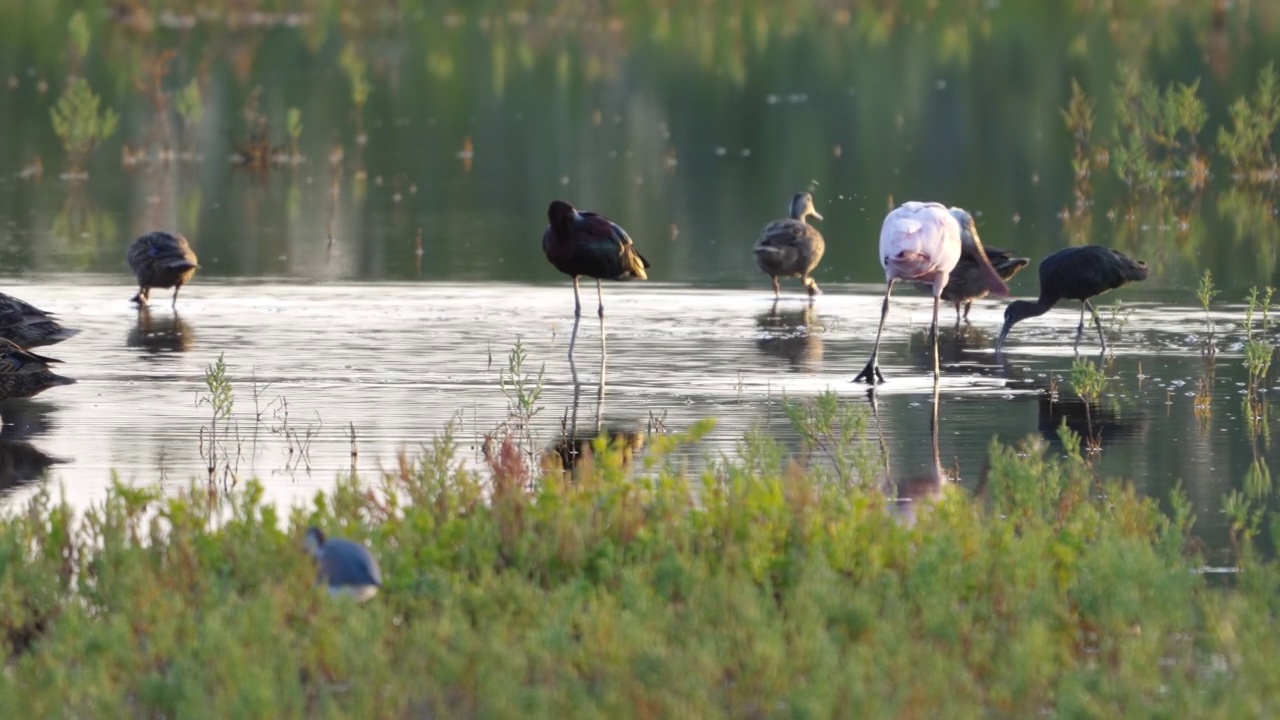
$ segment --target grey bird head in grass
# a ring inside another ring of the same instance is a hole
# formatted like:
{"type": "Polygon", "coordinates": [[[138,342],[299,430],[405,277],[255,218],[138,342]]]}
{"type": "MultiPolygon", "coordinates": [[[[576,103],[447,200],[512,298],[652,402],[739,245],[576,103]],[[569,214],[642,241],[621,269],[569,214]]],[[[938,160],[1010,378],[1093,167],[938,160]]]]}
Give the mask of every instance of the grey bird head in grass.
{"type": "Polygon", "coordinates": [[[312,527],[307,530],[304,540],[307,549],[316,560],[320,571],[320,581],[326,583],[331,596],[352,597],[358,602],[364,602],[375,596],[382,584],[381,572],[376,560],[364,545],[340,538],[329,538],[318,528],[312,527]]]}

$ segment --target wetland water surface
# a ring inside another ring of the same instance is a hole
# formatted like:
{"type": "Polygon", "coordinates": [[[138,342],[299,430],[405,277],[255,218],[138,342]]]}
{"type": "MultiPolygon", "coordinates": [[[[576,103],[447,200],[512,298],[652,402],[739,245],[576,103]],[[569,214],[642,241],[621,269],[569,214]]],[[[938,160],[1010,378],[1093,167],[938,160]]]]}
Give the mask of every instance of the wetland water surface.
{"type": "MultiPolygon", "coordinates": [[[[785,297],[775,306],[767,290],[707,291],[654,283],[606,285],[607,346],[602,397],[598,319],[589,313],[580,324],[573,368],[565,355],[573,325],[570,287],[481,283],[273,284],[205,282],[192,289],[175,314],[162,302],[139,314],[126,303],[132,291],[123,281],[94,277],[72,285],[63,279],[13,286],[12,291],[60,314],[83,334],[52,348],[78,383],[0,407],[5,423],[0,450],[8,451],[7,503],[20,499],[38,487],[21,464],[57,459],[49,471],[76,504],[102,496],[116,471],[125,481],[178,483],[209,475],[200,440],[207,437],[211,408],[199,405],[207,367],[224,354],[235,393],[232,463],[242,477],[259,476],[272,499],[288,504],[309,496],[352,467],[350,432],[356,430],[358,471],[391,468],[400,450],[414,451],[454,420],[465,459],[478,462],[480,440],[509,416],[500,380],[517,339],[527,351],[526,374],[545,368],[544,388],[533,426],[535,442],[549,447],[559,439],[577,390],[579,432],[682,429],[705,417],[719,422],[702,443],[684,449],[695,461],[733,451],[747,429],[760,428],[800,453],[800,441],[780,403],[832,390],[856,404],[869,404],[865,386],[849,383],[870,352],[880,297],[873,286],[832,286],[811,306],[802,296],[785,297]]],[[[1221,352],[1211,379],[1213,413],[1197,417],[1194,394],[1206,365],[1198,349],[1204,316],[1131,291],[1124,325],[1109,323],[1114,356],[1105,367],[1113,382],[1089,420],[1103,447],[1096,460],[1104,474],[1127,477],[1158,498],[1180,480],[1203,514],[1200,529],[1213,547],[1226,543],[1216,508],[1257,456],[1278,461],[1265,440],[1251,442],[1242,408],[1243,367],[1231,350],[1242,339],[1230,312],[1216,313],[1221,352]]],[[[1087,434],[1085,413],[1068,384],[1077,314],[1069,306],[1019,326],[1002,358],[991,350],[1003,304],[979,301],[959,335],[947,324],[941,338],[940,461],[954,481],[972,489],[981,482],[992,436],[1010,442],[1038,433],[1054,443],[1060,422],[1087,434]]],[[[930,301],[909,289],[896,296],[881,358],[887,382],[877,390],[875,431],[884,437],[894,478],[925,476],[930,468],[931,365],[925,344],[930,301]]],[[[1085,336],[1080,349],[1094,354],[1096,337],[1085,336]]]]}
{"type": "MultiPolygon", "coordinates": [[[[991,350],[1004,302],[982,301],[959,336],[944,309],[939,460],[965,488],[979,487],[991,439],[1055,438],[1060,421],[1099,440],[1098,471],[1130,479],[1158,499],[1181,481],[1200,515],[1196,527],[1214,549],[1228,546],[1221,501],[1276,461],[1269,425],[1251,424],[1244,399],[1242,300],[1250,287],[1273,285],[1280,237],[1273,179],[1274,127],[1248,147],[1225,148],[1220,134],[1250,120],[1229,108],[1255,93],[1262,70],[1280,51],[1274,3],[1115,3],[755,2],[734,5],[564,2],[539,12],[446,3],[303,3],[298,14],[255,11],[163,1],[76,10],[72,3],[1,3],[0,264],[6,291],[59,314],[80,336],[47,349],[79,383],[1,407],[0,460],[9,508],[33,492],[44,465],[77,504],[102,495],[114,471],[127,481],[184,483],[210,473],[201,452],[212,410],[200,404],[206,368],[223,355],[234,387],[235,469],[262,478],[272,498],[292,503],[350,469],[353,427],[361,473],[389,465],[454,422],[468,461],[509,409],[499,376],[517,339],[528,352],[525,371],[547,373],[533,429],[539,443],[553,444],[577,396],[579,426],[642,430],[715,418],[715,431],[685,452],[696,460],[733,452],[744,431],[757,427],[801,450],[780,403],[829,390],[866,404],[866,388],[850,384],[872,347],[883,276],[874,247],[887,206],[908,199],[938,200],[973,210],[984,242],[1034,259],[1011,284],[1015,297],[1035,296],[1037,260],[1065,245],[1106,244],[1149,263],[1151,279],[1098,302],[1115,348],[1103,397],[1087,414],[1068,383],[1078,309],[1070,305],[1019,325],[1003,358],[991,350]],[[608,356],[600,395],[599,331],[588,286],[575,369],[565,359],[573,324],[570,284],[544,260],[539,241],[552,198],[605,214],[627,229],[652,265],[649,283],[606,285],[608,356]],[[793,280],[777,309],[749,250],[764,224],[780,217],[796,190],[813,192],[828,250],[814,277],[826,292],[809,310],[793,280]],[[203,265],[174,315],[161,292],[144,315],[130,308],[124,249],[138,234],[163,227],[189,236],[203,265]],[[49,118],[77,76],[119,117],[118,127],[76,168],[49,118]],[[1204,104],[1169,141],[1150,134],[1173,81],[1204,104]],[[1212,366],[1200,355],[1206,317],[1191,303],[1205,269],[1223,290],[1213,306],[1220,352],[1212,366]],[[65,182],[62,172],[83,169],[88,179],[65,182]]],[[[923,344],[929,301],[906,287],[896,292],[881,361],[888,382],[877,391],[876,415],[893,477],[916,477],[930,470],[931,362],[923,344]]]]}

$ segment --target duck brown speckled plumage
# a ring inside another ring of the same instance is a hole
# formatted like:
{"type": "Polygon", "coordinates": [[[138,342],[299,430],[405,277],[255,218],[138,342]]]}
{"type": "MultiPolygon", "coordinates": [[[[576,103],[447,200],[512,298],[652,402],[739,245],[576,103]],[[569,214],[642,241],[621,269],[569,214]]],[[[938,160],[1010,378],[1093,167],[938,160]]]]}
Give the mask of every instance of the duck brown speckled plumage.
{"type": "Polygon", "coordinates": [[[54,386],[74,384],[74,379],[58,375],[50,370],[49,365],[61,361],[32,353],[23,349],[11,341],[0,339],[0,399],[30,398],[54,386]]]}
{"type": "Polygon", "coordinates": [[[42,310],[16,297],[0,293],[0,338],[8,340],[23,348],[30,348],[54,344],[79,334],[80,330],[63,327],[56,319],[54,314],[42,310]]]}
{"type": "Polygon", "coordinates": [[[184,236],[163,231],[153,231],[140,237],[131,244],[127,252],[127,261],[141,288],[132,301],[140,305],[148,305],[150,288],[174,288],[172,306],[176,307],[176,300],[181,287],[189,281],[199,267],[198,260],[184,236]]]}
{"type": "Polygon", "coordinates": [[[800,277],[810,296],[820,293],[817,283],[809,276],[821,260],[825,250],[825,242],[821,233],[806,221],[809,216],[822,220],[822,216],[814,208],[812,197],[807,191],[794,194],[790,208],[790,217],[772,222],[765,226],[753,250],[758,267],[771,277],[776,299],[780,294],[779,277],[800,277]]]}

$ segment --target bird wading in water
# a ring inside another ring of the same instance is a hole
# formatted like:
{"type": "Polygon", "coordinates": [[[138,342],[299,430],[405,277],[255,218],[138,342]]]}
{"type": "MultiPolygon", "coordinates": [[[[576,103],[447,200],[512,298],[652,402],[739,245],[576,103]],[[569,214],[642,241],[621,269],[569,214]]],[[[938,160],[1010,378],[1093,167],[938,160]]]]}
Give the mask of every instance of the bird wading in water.
{"type": "Polygon", "coordinates": [[[878,366],[878,350],[894,284],[899,280],[927,283],[932,286],[934,302],[930,339],[934,354],[934,381],[938,383],[937,334],[940,299],[952,272],[963,254],[975,261],[990,293],[1000,296],[1008,295],[1008,288],[988,259],[979,238],[971,214],[960,208],[947,208],[941,204],[911,201],[891,210],[882,224],[879,247],[880,259],[886,275],[886,288],[875,343],[870,359],[854,381],[864,381],[873,385],[884,380],[878,366]]]}
{"type": "Polygon", "coordinates": [[[817,284],[810,276],[821,260],[825,250],[825,242],[821,233],[806,221],[808,217],[824,219],[814,208],[812,196],[806,192],[795,193],[791,202],[790,217],[772,222],[765,226],[753,250],[757,266],[771,278],[776,299],[780,296],[779,277],[800,277],[811,298],[821,292],[817,284]]]}
{"type": "Polygon", "coordinates": [[[176,300],[181,287],[189,282],[199,266],[197,257],[184,236],[163,231],[154,231],[141,236],[131,244],[127,251],[127,261],[137,280],[140,290],[131,300],[140,306],[149,304],[149,292],[151,288],[174,288],[172,307],[176,307],[176,300]]]}
{"type": "Polygon", "coordinates": [[[1016,300],[1006,307],[1004,324],[997,343],[997,350],[1001,349],[1013,326],[1024,319],[1045,314],[1061,300],[1077,300],[1081,302],[1081,313],[1076,336],[1077,345],[1083,334],[1085,309],[1091,314],[1098,332],[1102,351],[1106,352],[1107,346],[1100,319],[1090,299],[1131,282],[1147,280],[1149,270],[1144,262],[1136,261],[1117,251],[1101,246],[1079,246],[1059,250],[1044,258],[1039,265],[1040,293],[1036,301],[1016,300]]]}

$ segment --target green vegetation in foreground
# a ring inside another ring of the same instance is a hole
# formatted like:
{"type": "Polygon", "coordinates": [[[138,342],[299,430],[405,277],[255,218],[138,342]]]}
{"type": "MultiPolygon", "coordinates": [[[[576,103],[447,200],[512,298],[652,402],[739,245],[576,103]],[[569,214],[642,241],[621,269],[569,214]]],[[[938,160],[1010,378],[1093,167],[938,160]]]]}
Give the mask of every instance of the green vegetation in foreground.
{"type": "Polygon", "coordinates": [[[448,435],[370,487],[349,478],[284,523],[253,483],[214,502],[204,490],[170,498],[121,487],[82,516],[44,494],[0,524],[0,624],[6,643],[0,694],[0,717],[156,718],[299,717],[403,718],[414,717],[1038,717],[1265,717],[1280,714],[1280,637],[1272,630],[1280,605],[1280,566],[1253,553],[1251,530],[1239,531],[1240,574],[1228,588],[1210,588],[1188,548],[1190,517],[1186,498],[1172,497],[1170,517],[1121,481],[1098,482],[1069,434],[1065,459],[1049,459],[1039,440],[1015,449],[993,445],[983,498],[948,487],[911,527],[895,519],[885,495],[855,479],[840,480],[813,454],[807,469],[769,438],[746,437],[739,455],[696,472],[678,467],[669,452],[710,429],[710,422],[679,437],[658,437],[649,449],[644,477],[629,477],[622,457],[598,443],[594,466],[534,478],[526,454],[511,441],[499,446],[483,475],[461,469],[448,435]],[[312,585],[313,571],[297,540],[306,522],[370,542],[386,573],[386,590],[364,607],[332,601],[312,585]]]}

